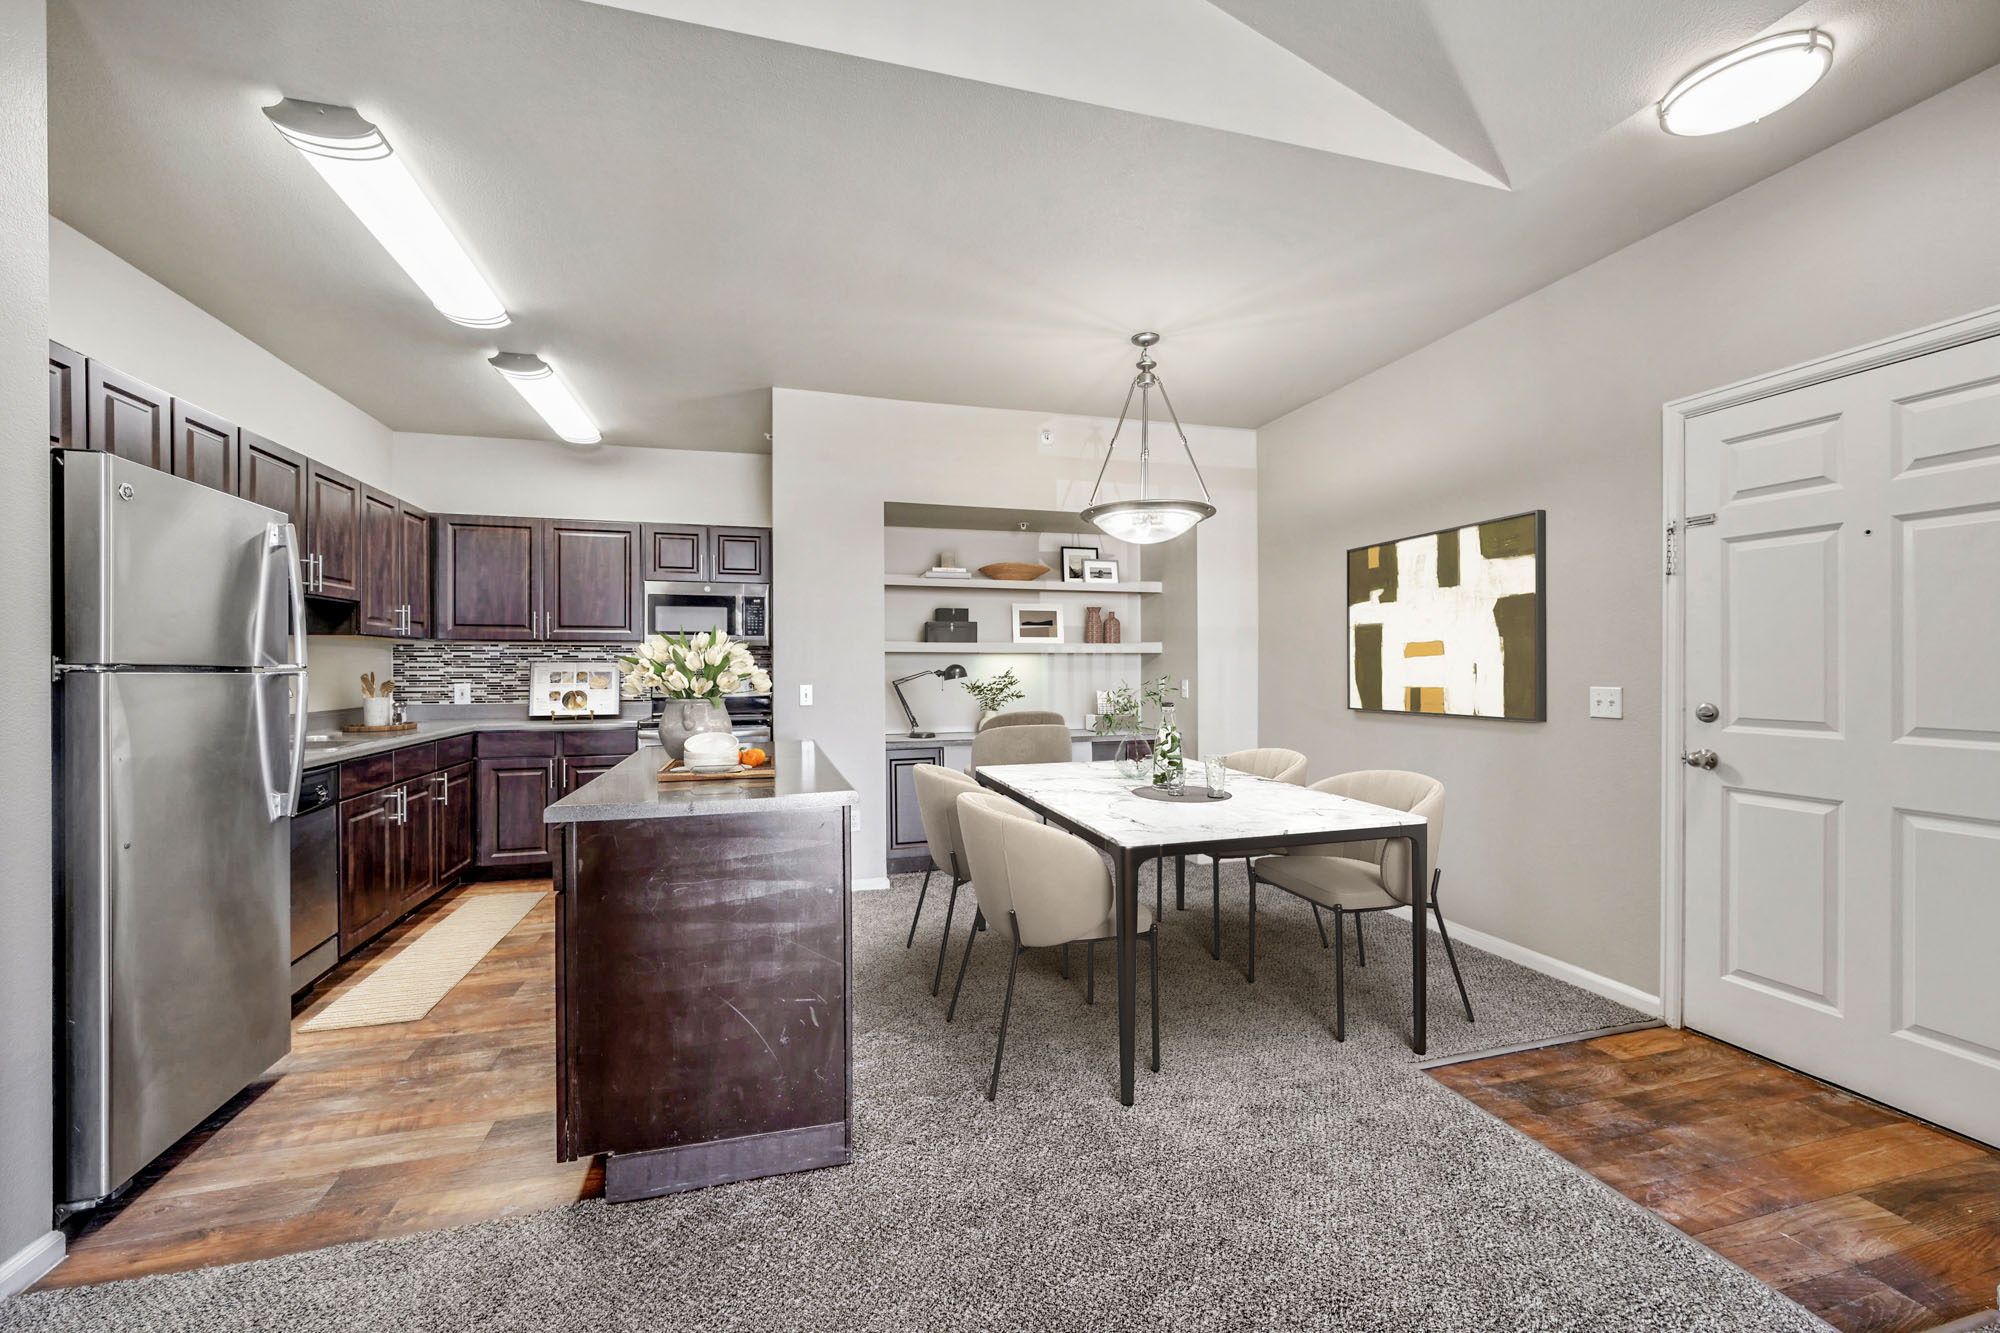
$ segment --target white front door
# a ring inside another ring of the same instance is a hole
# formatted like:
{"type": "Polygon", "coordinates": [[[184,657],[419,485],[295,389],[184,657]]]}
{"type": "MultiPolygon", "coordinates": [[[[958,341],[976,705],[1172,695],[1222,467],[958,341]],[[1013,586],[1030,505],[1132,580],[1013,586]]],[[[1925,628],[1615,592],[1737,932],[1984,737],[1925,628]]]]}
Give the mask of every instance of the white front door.
{"type": "Polygon", "coordinates": [[[1688,749],[1717,755],[1714,769],[1685,767],[1685,1024],[1985,1141],[2000,1144],[2000,338],[1992,338],[1687,420],[1684,514],[1715,521],[1684,530],[1686,646],[1683,722],[1688,749]]]}

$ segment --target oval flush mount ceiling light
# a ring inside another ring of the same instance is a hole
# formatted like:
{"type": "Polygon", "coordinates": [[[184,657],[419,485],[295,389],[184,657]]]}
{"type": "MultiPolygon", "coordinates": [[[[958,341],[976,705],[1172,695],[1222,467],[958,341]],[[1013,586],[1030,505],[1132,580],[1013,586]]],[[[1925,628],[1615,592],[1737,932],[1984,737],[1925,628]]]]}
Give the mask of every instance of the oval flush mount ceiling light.
{"type": "Polygon", "coordinates": [[[489,358],[489,363],[507,380],[559,438],[571,444],[586,445],[601,442],[601,433],[592,416],[554,368],[536,355],[504,352],[489,358]]]}
{"type": "Polygon", "coordinates": [[[1830,67],[1834,43],[1825,32],[1814,29],[1789,32],[1759,39],[1708,62],[1681,79],[1659,103],[1658,114],[1663,130],[1679,136],[1702,136],[1730,130],[1755,122],[1794,101],[1815,85],[1830,67]]]}
{"type": "Polygon", "coordinates": [[[1087,505],[1079,517],[1113,538],[1137,544],[1155,544],[1178,536],[1217,513],[1190,447],[1149,351],[1160,339],[1155,332],[1133,334],[1130,341],[1142,350],[1134,377],[1087,505]],[[1150,497],[1150,392],[1159,390],[1203,497],[1199,500],[1150,497]],[[1139,498],[1099,503],[1097,497],[1120,433],[1124,427],[1135,391],[1140,397],[1139,498]]]}

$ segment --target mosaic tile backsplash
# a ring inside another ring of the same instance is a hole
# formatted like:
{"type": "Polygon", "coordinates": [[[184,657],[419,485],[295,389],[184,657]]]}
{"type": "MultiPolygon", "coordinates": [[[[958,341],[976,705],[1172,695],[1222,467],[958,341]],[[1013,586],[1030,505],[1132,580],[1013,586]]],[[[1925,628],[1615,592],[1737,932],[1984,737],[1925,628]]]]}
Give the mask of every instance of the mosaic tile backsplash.
{"type": "MultiPolygon", "coordinates": [[[[453,683],[463,681],[471,683],[472,703],[489,704],[524,702],[528,695],[531,664],[537,661],[606,661],[633,650],[631,644],[484,643],[427,641],[394,644],[393,666],[397,697],[411,704],[451,704],[453,683]]],[[[767,671],[770,667],[769,650],[758,648],[752,654],[767,671]]]]}

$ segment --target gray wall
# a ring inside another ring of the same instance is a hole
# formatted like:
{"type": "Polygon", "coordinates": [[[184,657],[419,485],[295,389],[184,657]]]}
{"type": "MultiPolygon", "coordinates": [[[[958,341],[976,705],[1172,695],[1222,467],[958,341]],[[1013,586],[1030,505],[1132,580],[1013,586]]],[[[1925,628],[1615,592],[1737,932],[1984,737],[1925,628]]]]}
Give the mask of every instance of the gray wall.
{"type": "Polygon", "coordinates": [[[1476,928],[1651,993],[1658,992],[1661,606],[1661,405],[1670,400],[2000,303],[2000,68],[1984,73],[1259,430],[1261,742],[1307,750],[1314,775],[1379,765],[1428,771],[1447,783],[1449,810],[1441,900],[1450,915],[1476,928]],[[1346,709],[1343,558],[1347,548],[1534,508],[1548,510],[1549,722],[1544,724],[1352,714],[1346,709]],[[1587,719],[1586,686],[1623,685],[1624,721],[1587,719]]]}
{"type": "Polygon", "coordinates": [[[48,248],[44,0],[0,0],[0,572],[0,697],[7,700],[8,723],[0,729],[0,1259],[1,1264],[49,1230],[51,1217],[50,824],[47,454],[45,450],[48,248]]]}

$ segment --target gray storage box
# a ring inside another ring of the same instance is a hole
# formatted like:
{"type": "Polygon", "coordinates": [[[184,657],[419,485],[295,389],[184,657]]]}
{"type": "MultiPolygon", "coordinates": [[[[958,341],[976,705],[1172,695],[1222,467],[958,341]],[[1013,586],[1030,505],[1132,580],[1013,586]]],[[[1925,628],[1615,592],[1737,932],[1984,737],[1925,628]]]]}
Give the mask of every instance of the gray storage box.
{"type": "Polygon", "coordinates": [[[977,643],[977,624],[966,620],[934,620],[926,623],[924,630],[924,641],[938,643],[977,643]]]}

